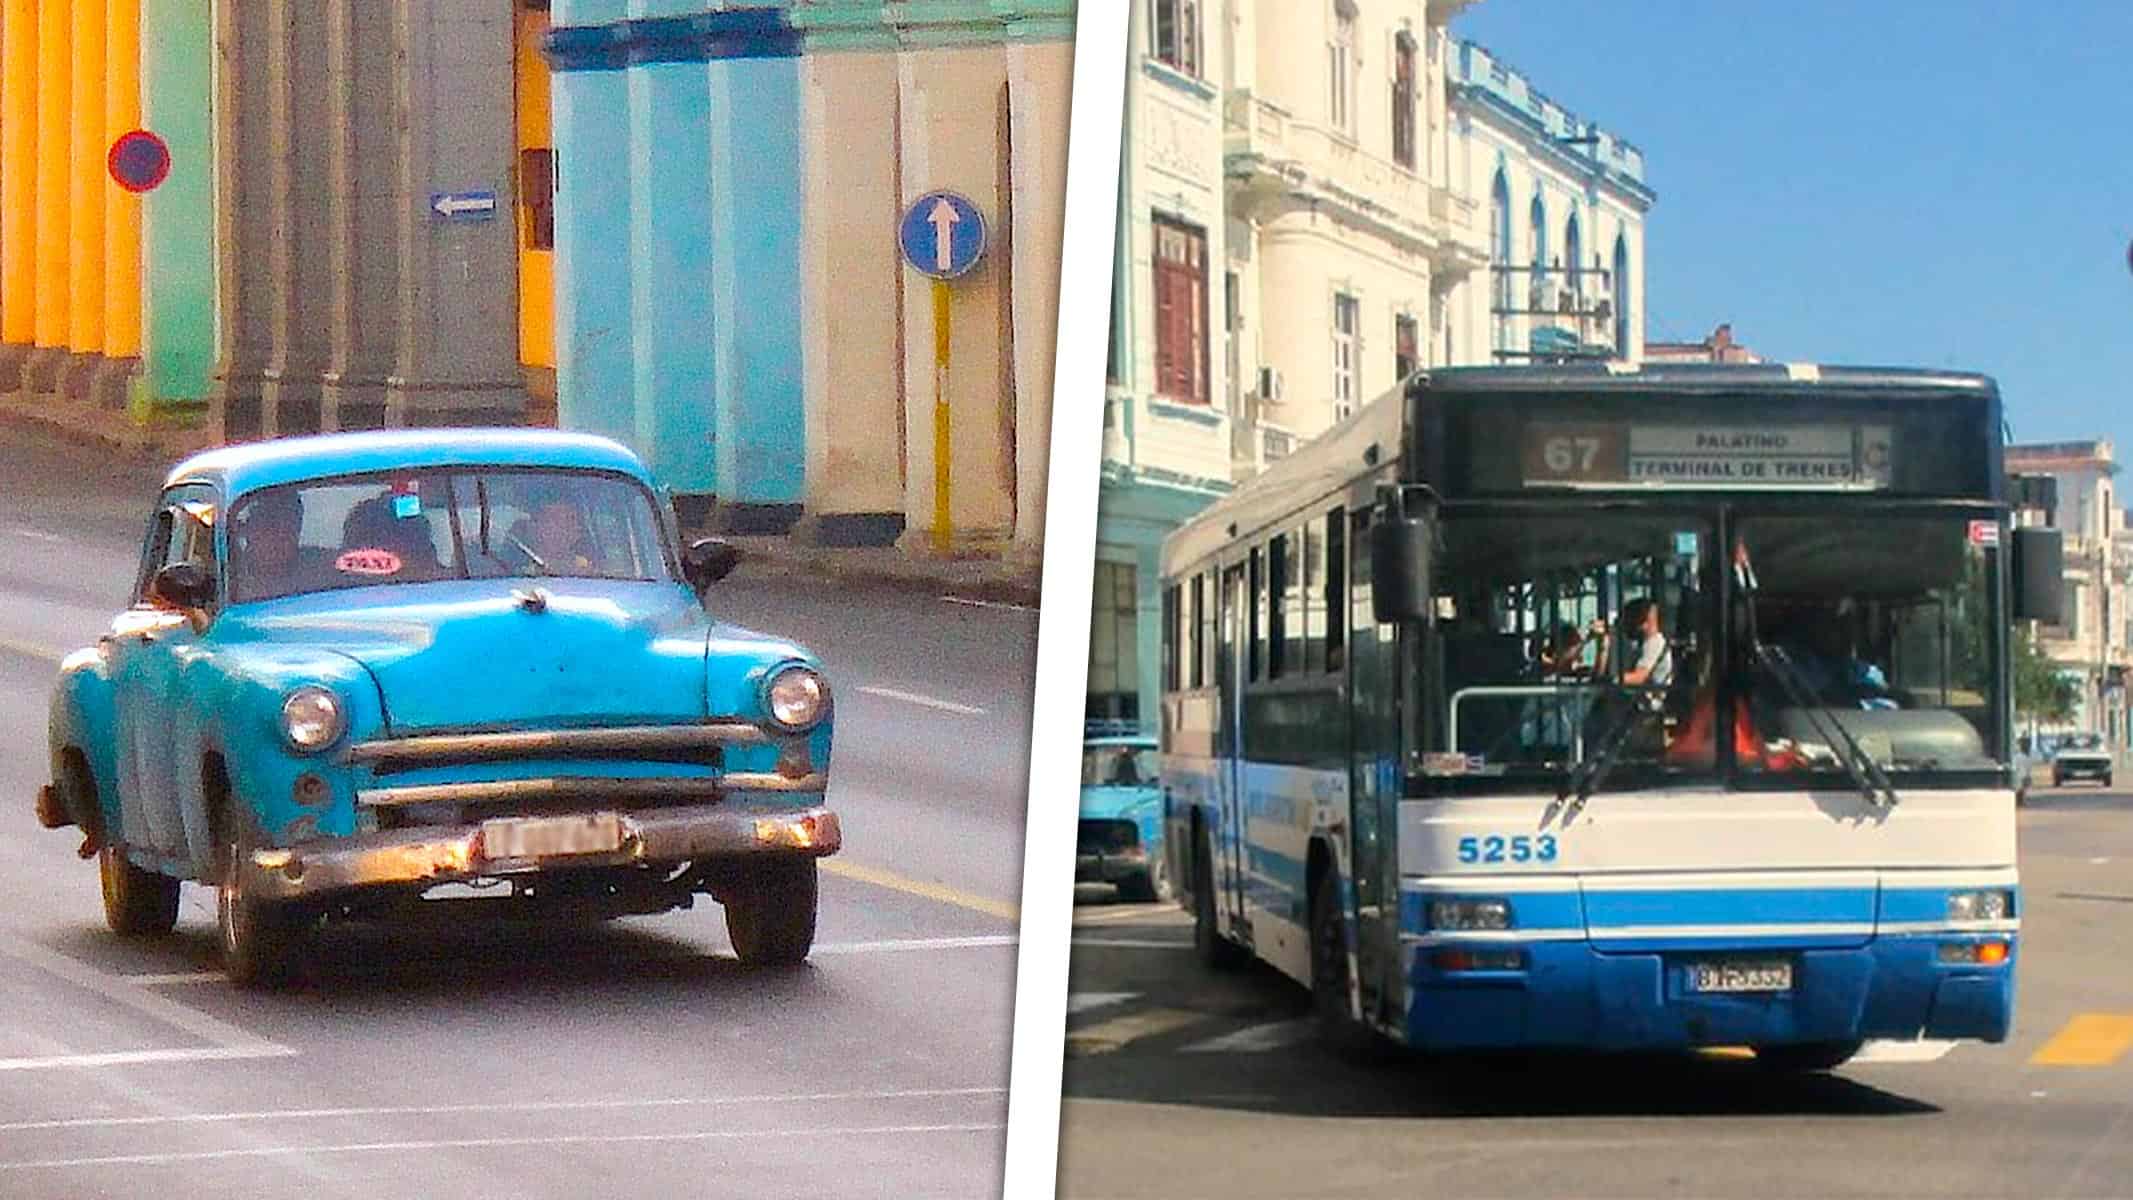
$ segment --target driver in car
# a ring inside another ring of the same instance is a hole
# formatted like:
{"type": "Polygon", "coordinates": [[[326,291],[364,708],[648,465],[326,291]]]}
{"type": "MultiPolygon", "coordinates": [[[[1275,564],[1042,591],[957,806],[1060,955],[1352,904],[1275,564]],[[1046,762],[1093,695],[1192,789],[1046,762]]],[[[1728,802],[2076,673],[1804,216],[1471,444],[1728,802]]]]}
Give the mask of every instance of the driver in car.
{"type": "Polygon", "coordinates": [[[231,572],[232,600],[236,602],[274,597],[300,590],[300,539],[304,512],[300,497],[290,491],[266,491],[251,498],[235,513],[231,530],[231,572]]]}

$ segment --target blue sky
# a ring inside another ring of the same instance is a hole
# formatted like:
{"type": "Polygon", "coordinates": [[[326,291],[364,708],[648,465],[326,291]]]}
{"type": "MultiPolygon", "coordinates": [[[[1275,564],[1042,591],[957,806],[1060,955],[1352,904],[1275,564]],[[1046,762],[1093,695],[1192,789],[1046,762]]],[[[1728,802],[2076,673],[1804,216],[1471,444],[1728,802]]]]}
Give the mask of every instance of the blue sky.
{"type": "Polygon", "coordinates": [[[1647,336],[1693,341],[1728,320],[1737,339],[1770,359],[1979,369],[1999,379],[2017,441],[2112,437],[2122,462],[2133,458],[2133,277],[2126,255],[2133,232],[2133,4],[2123,0],[2059,0],[2028,4],[1974,0],[1723,0],[1483,0],[1453,22],[1453,35],[1484,44],[1558,103],[1639,145],[1658,201],[1647,222],[1647,336]]]}

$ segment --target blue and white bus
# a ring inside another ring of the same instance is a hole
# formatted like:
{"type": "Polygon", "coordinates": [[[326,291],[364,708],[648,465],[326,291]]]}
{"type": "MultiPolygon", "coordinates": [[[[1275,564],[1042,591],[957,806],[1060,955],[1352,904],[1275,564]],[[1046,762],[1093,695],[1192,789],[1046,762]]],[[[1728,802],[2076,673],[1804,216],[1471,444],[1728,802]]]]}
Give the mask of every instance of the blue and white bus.
{"type": "Polygon", "coordinates": [[[2020,915],[2008,633],[2010,620],[2057,616],[2058,535],[2009,525],[2000,398],[1991,380],[1966,374],[1796,366],[1613,366],[1452,369],[1416,376],[1176,530],[1164,545],[1162,758],[1170,868],[1210,966],[1260,958],[1313,990],[1322,1031],[1341,1045],[1390,1040],[1426,1050],[1749,1048],[1778,1069],[1828,1069],[1876,1038],[2005,1039],[2012,1022],[2020,915]]]}

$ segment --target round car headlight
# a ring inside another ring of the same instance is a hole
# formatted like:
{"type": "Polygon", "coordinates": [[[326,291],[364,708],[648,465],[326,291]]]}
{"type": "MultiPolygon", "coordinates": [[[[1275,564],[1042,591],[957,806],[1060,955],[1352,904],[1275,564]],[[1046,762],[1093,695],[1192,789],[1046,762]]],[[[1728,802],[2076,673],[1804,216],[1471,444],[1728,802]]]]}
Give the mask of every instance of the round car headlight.
{"type": "Polygon", "coordinates": [[[808,667],[795,664],[780,668],[769,676],[764,685],[764,704],[771,722],[789,732],[803,732],[816,726],[828,712],[830,699],[828,683],[820,673],[808,667]]]}
{"type": "Polygon", "coordinates": [[[288,693],[281,708],[280,723],[283,736],[293,748],[308,753],[324,749],[339,739],[346,727],[346,711],[336,693],[323,687],[305,686],[288,693]]]}

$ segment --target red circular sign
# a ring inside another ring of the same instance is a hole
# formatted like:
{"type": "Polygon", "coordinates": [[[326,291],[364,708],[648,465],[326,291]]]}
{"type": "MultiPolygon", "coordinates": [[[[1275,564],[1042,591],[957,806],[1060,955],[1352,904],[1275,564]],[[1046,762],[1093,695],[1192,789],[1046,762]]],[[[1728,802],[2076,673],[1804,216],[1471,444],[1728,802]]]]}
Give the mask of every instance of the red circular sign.
{"type": "Polygon", "coordinates": [[[106,159],[110,175],[119,186],[133,193],[145,193],[160,185],[168,176],[171,165],[170,154],[166,144],[156,134],[143,130],[136,130],[120,136],[113,144],[106,159]]]}

